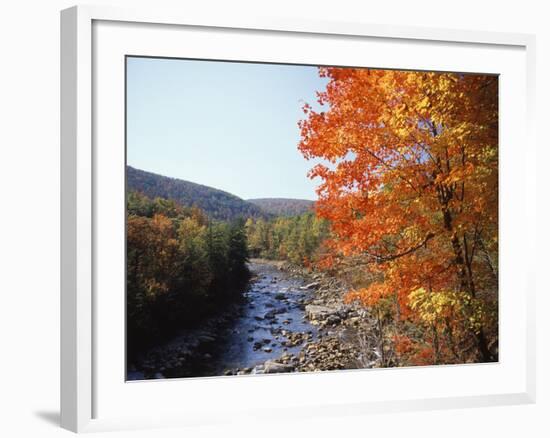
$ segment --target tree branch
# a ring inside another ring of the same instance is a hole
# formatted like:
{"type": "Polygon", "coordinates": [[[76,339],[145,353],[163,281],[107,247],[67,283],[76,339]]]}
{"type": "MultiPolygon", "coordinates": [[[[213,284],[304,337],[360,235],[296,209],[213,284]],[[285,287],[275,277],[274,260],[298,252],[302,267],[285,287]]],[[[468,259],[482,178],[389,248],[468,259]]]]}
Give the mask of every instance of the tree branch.
{"type": "Polygon", "coordinates": [[[435,237],[435,234],[430,232],[426,236],[421,242],[414,246],[407,249],[407,250],[394,254],[390,255],[386,255],[374,254],[369,252],[365,252],[365,254],[376,259],[377,262],[385,262],[394,260],[410,254],[427,245],[428,241],[435,237]]]}

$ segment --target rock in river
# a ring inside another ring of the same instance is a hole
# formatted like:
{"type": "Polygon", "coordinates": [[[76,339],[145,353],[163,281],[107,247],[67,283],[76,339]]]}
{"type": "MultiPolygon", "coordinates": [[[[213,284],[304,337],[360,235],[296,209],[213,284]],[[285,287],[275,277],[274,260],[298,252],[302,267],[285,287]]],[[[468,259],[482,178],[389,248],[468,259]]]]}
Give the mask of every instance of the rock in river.
{"type": "Polygon", "coordinates": [[[279,362],[269,360],[264,363],[264,373],[280,373],[291,372],[295,369],[292,365],[279,363],[279,362]]]}
{"type": "Polygon", "coordinates": [[[313,289],[318,287],[320,283],[318,282],[312,282],[314,283],[310,283],[304,286],[301,286],[300,289],[303,290],[313,289]]]}

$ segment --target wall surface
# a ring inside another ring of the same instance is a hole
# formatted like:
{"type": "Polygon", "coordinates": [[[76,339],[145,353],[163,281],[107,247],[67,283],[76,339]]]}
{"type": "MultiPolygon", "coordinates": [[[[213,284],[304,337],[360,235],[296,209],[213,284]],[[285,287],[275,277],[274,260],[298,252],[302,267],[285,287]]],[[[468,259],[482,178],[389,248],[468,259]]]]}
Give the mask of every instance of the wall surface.
{"type": "MultiPolygon", "coordinates": [[[[53,437],[70,435],[57,427],[59,415],[59,134],[59,10],[74,5],[70,0],[28,0],[17,2],[2,2],[0,17],[0,46],[2,54],[0,72],[0,188],[1,192],[0,241],[0,277],[2,281],[0,308],[0,375],[3,380],[0,386],[0,435],[8,437],[53,437]]],[[[544,275],[548,258],[545,250],[550,242],[545,227],[549,222],[548,209],[543,202],[547,197],[549,152],[542,144],[543,134],[549,116],[547,100],[550,96],[547,77],[550,67],[550,30],[544,2],[526,0],[519,2],[464,0],[460,2],[395,0],[383,2],[341,0],[333,2],[323,0],[258,2],[241,0],[192,2],[158,0],[153,3],[159,7],[191,7],[200,11],[216,10],[220,13],[246,11],[251,14],[379,23],[537,33],[537,113],[539,141],[538,172],[539,188],[538,307],[538,399],[537,405],[340,418],[327,418],[277,424],[251,424],[245,427],[228,426],[221,429],[213,427],[181,431],[173,430],[112,433],[108,436],[213,436],[309,437],[314,436],[433,437],[523,436],[530,437],[549,436],[550,388],[547,370],[549,366],[548,318],[544,314],[550,303],[544,275]]],[[[130,6],[146,5],[153,2],[127,0],[95,3],[130,6]]]]}

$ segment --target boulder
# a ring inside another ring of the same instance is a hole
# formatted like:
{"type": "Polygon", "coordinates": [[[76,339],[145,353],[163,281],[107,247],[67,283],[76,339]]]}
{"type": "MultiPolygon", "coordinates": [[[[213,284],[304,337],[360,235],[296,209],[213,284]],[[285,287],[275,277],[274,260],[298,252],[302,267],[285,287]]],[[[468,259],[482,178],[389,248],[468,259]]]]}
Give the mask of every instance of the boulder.
{"type": "Polygon", "coordinates": [[[335,314],[331,314],[333,315],[329,315],[326,319],[327,324],[335,325],[340,323],[341,322],[341,318],[337,315],[335,314]]]}
{"type": "Polygon", "coordinates": [[[324,320],[329,316],[335,313],[336,310],[332,308],[326,306],[310,304],[311,305],[306,305],[305,309],[305,313],[307,317],[311,320],[324,320]]]}
{"type": "Polygon", "coordinates": [[[264,374],[265,372],[263,366],[264,365],[257,365],[251,370],[250,374],[264,374]]]}
{"type": "Polygon", "coordinates": [[[210,335],[204,334],[197,337],[200,342],[207,343],[213,342],[215,341],[215,337],[210,335]]]}
{"type": "Polygon", "coordinates": [[[293,366],[289,364],[285,364],[271,360],[269,360],[264,363],[264,372],[267,373],[282,373],[291,372],[295,369],[294,368],[293,366]]]}
{"type": "Polygon", "coordinates": [[[313,282],[306,285],[300,287],[301,290],[307,290],[316,288],[321,284],[318,282],[313,282]]]}

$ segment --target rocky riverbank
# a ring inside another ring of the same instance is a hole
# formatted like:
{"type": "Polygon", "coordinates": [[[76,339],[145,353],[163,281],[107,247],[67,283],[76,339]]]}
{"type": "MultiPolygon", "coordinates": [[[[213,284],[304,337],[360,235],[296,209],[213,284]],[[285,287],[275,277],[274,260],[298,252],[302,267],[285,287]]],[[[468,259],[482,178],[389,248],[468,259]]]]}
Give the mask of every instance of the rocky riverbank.
{"type": "Polygon", "coordinates": [[[128,364],[127,380],[157,379],[163,378],[192,376],[198,372],[204,375],[214,374],[215,370],[211,365],[211,361],[216,344],[220,338],[220,334],[229,328],[234,320],[242,314],[242,305],[233,304],[222,313],[208,319],[197,329],[184,330],[174,338],[165,344],[151,349],[141,355],[132,363],[128,364]],[[198,367],[203,368],[197,371],[198,367]]]}
{"type": "Polygon", "coordinates": [[[368,349],[365,340],[373,330],[373,324],[366,311],[357,305],[344,303],[344,296],[348,288],[342,281],[319,272],[313,273],[305,269],[282,262],[256,260],[257,263],[275,264],[278,270],[292,277],[304,279],[308,282],[300,288],[314,292],[304,304],[304,318],[312,325],[317,326],[317,335],[314,339],[311,334],[298,332],[282,333],[288,340],[286,345],[302,347],[295,353],[286,352],[276,359],[271,359],[251,369],[231,369],[225,371],[224,375],[323,371],[375,367],[378,362],[379,354],[375,348],[368,349]]]}
{"type": "Polygon", "coordinates": [[[231,305],[220,314],[207,320],[197,329],[183,331],[168,342],[149,350],[128,367],[128,380],[158,378],[281,373],[288,372],[304,372],[361,368],[377,366],[377,350],[369,347],[372,343],[364,342],[373,329],[367,313],[356,305],[344,303],[343,297],[348,288],[342,281],[318,272],[313,273],[286,263],[261,260],[251,260],[251,270],[256,274],[244,294],[242,302],[231,305]]]}

